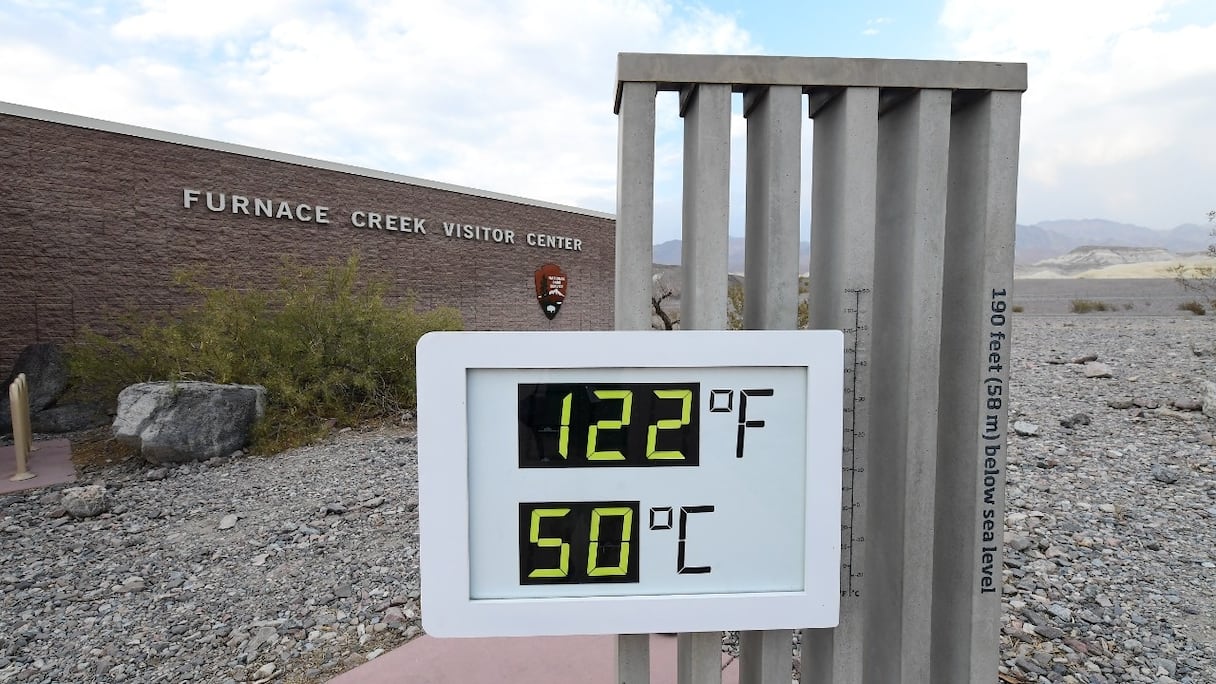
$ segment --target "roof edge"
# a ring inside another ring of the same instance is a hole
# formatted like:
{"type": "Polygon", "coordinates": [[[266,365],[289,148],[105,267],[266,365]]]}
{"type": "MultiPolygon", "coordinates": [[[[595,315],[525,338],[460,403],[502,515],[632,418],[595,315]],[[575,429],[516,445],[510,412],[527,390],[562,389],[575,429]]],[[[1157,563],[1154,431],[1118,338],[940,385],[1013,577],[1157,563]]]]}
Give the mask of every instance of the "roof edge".
{"type": "Polygon", "coordinates": [[[616,218],[614,214],[435,181],[318,159],[165,131],[0,101],[0,114],[89,129],[254,158],[387,181],[424,187],[467,195],[612,220],[616,218]]]}

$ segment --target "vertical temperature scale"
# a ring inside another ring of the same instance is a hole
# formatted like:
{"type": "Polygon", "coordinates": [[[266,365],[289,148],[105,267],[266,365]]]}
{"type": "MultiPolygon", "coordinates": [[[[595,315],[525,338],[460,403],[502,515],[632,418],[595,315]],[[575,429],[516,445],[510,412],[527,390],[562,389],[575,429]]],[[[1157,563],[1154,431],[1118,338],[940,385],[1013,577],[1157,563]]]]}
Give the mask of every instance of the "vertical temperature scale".
{"type": "Polygon", "coordinates": [[[419,342],[417,361],[424,627],[435,636],[494,636],[831,627],[839,619],[843,341],[836,331],[686,331],[660,334],[650,332],[430,333],[419,342]]]}

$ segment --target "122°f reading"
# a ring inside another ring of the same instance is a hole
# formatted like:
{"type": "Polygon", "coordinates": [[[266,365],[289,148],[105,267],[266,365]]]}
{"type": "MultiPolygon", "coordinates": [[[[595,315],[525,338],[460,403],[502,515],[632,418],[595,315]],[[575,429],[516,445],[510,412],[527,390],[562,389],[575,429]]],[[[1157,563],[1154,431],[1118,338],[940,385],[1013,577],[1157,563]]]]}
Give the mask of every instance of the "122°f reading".
{"type": "Polygon", "coordinates": [[[700,383],[520,383],[518,387],[519,467],[697,466],[699,462],[700,383]]]}

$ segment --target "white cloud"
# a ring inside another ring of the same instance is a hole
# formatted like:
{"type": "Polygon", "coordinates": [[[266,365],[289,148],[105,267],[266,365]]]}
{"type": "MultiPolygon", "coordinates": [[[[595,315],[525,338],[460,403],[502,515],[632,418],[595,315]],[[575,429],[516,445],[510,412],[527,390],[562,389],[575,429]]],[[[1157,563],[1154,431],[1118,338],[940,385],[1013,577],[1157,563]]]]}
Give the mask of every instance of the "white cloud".
{"type": "Polygon", "coordinates": [[[871,36],[878,35],[881,31],[880,27],[884,25],[890,24],[894,21],[888,17],[878,17],[866,20],[866,28],[862,31],[862,35],[867,36],[871,36]]]}
{"type": "Polygon", "coordinates": [[[610,211],[614,210],[617,121],[611,109],[617,52],[757,52],[748,34],[731,18],[700,7],[673,6],[665,0],[589,0],[585,2],[456,0],[440,3],[362,1],[345,5],[315,0],[192,2],[143,0],[131,10],[126,5],[104,6],[92,14],[59,12],[24,17],[38,32],[9,32],[0,8],[0,62],[22,67],[0,71],[1,97],[18,103],[348,163],[501,192],[610,211]],[[71,32],[81,37],[69,48],[58,37],[71,32]]]}
{"type": "Polygon", "coordinates": [[[116,22],[111,29],[117,38],[147,41],[174,39],[204,42],[270,25],[275,19],[288,13],[294,3],[290,0],[207,0],[203,2],[192,0],[140,0],[140,11],[116,22]]]}
{"type": "Polygon", "coordinates": [[[1020,221],[1097,215],[1162,228],[1202,219],[1204,207],[1216,205],[1211,189],[1216,179],[1216,154],[1198,155],[1193,151],[1216,138],[1216,117],[1212,116],[1210,95],[1216,88],[1216,13],[1209,11],[1207,25],[1178,25],[1171,14],[1187,3],[1180,0],[948,0],[939,21],[953,34],[958,56],[965,59],[1026,61],[1029,69],[1029,86],[1023,105],[1020,221]],[[1184,182],[1162,183],[1145,177],[1149,170],[1184,182]]]}

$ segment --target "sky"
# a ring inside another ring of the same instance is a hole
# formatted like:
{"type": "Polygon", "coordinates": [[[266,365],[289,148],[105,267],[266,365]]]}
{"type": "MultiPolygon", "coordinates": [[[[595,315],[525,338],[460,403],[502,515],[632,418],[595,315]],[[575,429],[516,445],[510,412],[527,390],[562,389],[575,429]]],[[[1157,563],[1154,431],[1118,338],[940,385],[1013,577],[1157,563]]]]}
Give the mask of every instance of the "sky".
{"type": "MultiPolygon", "coordinates": [[[[112,0],[0,0],[0,101],[250,146],[611,213],[615,212],[617,121],[612,108],[618,52],[749,54],[1027,62],[1030,88],[1023,97],[1018,222],[1098,218],[1162,229],[1204,221],[1216,204],[1216,2],[1205,0],[789,0],[750,2],[649,0],[112,0]]],[[[679,238],[681,127],[673,93],[659,95],[655,241],[679,238]]],[[[743,118],[733,118],[732,234],[742,234],[743,118]]],[[[812,126],[806,125],[803,149],[810,152],[812,126]]]]}

